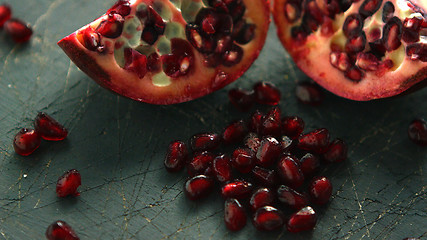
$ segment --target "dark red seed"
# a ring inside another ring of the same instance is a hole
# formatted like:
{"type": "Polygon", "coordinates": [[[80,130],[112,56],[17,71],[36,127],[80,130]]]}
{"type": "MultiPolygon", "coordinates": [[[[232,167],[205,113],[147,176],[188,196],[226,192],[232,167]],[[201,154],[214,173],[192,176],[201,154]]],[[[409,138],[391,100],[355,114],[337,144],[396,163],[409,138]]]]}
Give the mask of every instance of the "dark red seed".
{"type": "Polygon", "coordinates": [[[236,42],[240,44],[246,44],[253,40],[254,36],[255,38],[255,34],[256,26],[253,24],[249,24],[245,22],[247,21],[240,21],[239,23],[240,25],[238,29],[233,30],[233,37],[236,42]]]}
{"type": "Polygon", "coordinates": [[[238,180],[231,182],[223,186],[221,190],[221,194],[224,199],[229,198],[244,199],[249,197],[251,193],[253,188],[252,184],[246,181],[241,180],[238,180]]]}
{"type": "Polygon", "coordinates": [[[379,65],[379,61],[377,57],[374,54],[370,53],[361,52],[357,54],[357,56],[356,65],[361,69],[365,70],[366,71],[374,71],[378,69],[379,65]]]}
{"type": "Polygon", "coordinates": [[[4,23],[11,18],[12,14],[12,12],[11,7],[7,4],[3,3],[5,4],[0,5],[0,28],[3,27],[4,23]]]}
{"type": "Polygon", "coordinates": [[[278,173],[281,178],[285,184],[293,188],[297,188],[301,186],[304,182],[304,176],[298,164],[298,162],[299,162],[297,158],[293,156],[288,156],[284,155],[286,156],[282,156],[278,163],[277,168],[278,173]]]}
{"type": "Polygon", "coordinates": [[[364,22],[362,18],[359,14],[352,14],[348,16],[347,17],[343,24],[343,32],[346,37],[351,37],[360,33],[361,33],[363,28],[364,22]]]}
{"type": "Polygon", "coordinates": [[[281,135],[281,112],[280,108],[276,107],[272,108],[267,114],[262,117],[259,131],[260,135],[265,136],[276,136],[276,137],[281,135]]]}
{"type": "Polygon", "coordinates": [[[392,18],[395,11],[395,8],[392,2],[388,1],[384,4],[382,12],[382,21],[385,23],[392,18]]]}
{"type": "MultiPolygon", "coordinates": [[[[321,19],[317,19],[310,14],[304,14],[303,18],[302,19],[302,25],[305,29],[306,32],[310,33],[315,32],[317,31],[319,27],[322,22],[323,21],[318,21],[321,19]]],[[[315,2],[312,0],[310,0],[310,2],[315,2]]]]}
{"type": "Polygon", "coordinates": [[[383,42],[382,39],[378,39],[373,42],[369,42],[369,44],[372,54],[373,54],[379,59],[381,59],[385,54],[386,50],[383,42]]]}
{"type": "Polygon", "coordinates": [[[291,35],[294,40],[295,38],[295,42],[299,45],[304,45],[307,39],[308,34],[306,30],[301,26],[293,26],[291,30],[291,35]]]}
{"type": "Polygon", "coordinates": [[[190,142],[191,148],[194,151],[209,151],[218,148],[221,142],[221,136],[218,134],[209,132],[207,133],[202,133],[194,135],[190,138],[190,142]]]}
{"type": "Polygon", "coordinates": [[[222,60],[222,64],[227,67],[231,67],[241,62],[241,61],[243,57],[243,49],[239,46],[235,44],[233,44],[223,55],[222,60]]]}
{"type": "Polygon", "coordinates": [[[63,174],[58,180],[56,186],[56,192],[58,197],[64,197],[71,196],[76,197],[74,196],[79,196],[80,194],[77,190],[77,189],[81,184],[81,177],[80,173],[76,170],[72,169],[63,174]]]}
{"type": "Polygon", "coordinates": [[[398,17],[393,17],[384,25],[383,30],[383,36],[382,40],[387,51],[392,51],[396,49],[401,45],[401,41],[403,29],[403,27],[402,23],[398,17]]]}
{"type": "Polygon", "coordinates": [[[309,206],[303,208],[297,212],[293,214],[292,214],[287,223],[287,230],[294,233],[304,231],[312,230],[316,224],[317,220],[317,216],[314,210],[309,206]]]}
{"type": "Polygon", "coordinates": [[[264,168],[257,166],[255,166],[252,170],[252,175],[255,181],[262,186],[272,187],[278,184],[278,179],[276,171],[264,168]]]}
{"type": "Polygon", "coordinates": [[[150,54],[147,59],[147,69],[149,72],[156,73],[160,71],[161,70],[161,66],[160,57],[155,51],[154,53],[150,54]]]}
{"type": "Polygon", "coordinates": [[[98,32],[103,36],[109,38],[116,38],[120,36],[122,34],[124,22],[124,18],[120,15],[112,12],[108,14],[108,18],[100,23],[96,30],[98,32]]]}
{"type": "Polygon", "coordinates": [[[218,55],[222,55],[223,54],[231,48],[233,43],[233,40],[231,36],[222,36],[221,38],[216,41],[217,40],[215,39],[213,40],[217,42],[216,43],[215,53],[218,55]]]}
{"type": "Polygon", "coordinates": [[[249,201],[250,206],[252,211],[255,211],[260,208],[266,206],[270,206],[274,204],[275,200],[275,196],[273,192],[270,189],[266,188],[260,188],[253,193],[249,201]]]}
{"type": "Polygon", "coordinates": [[[350,67],[352,63],[351,62],[349,57],[347,53],[338,51],[334,51],[330,53],[330,62],[332,65],[333,66],[341,71],[347,71],[350,67]]]}
{"type": "Polygon", "coordinates": [[[39,112],[35,119],[34,124],[35,130],[40,134],[43,139],[53,141],[58,141],[62,140],[66,138],[68,134],[68,130],[65,128],[58,122],[50,116],[47,114],[43,112],[39,112]]]}
{"type": "Polygon", "coordinates": [[[421,240],[418,238],[414,238],[411,237],[403,239],[404,240],[421,240]]]}
{"type": "Polygon", "coordinates": [[[10,19],[4,23],[4,31],[10,36],[11,36],[13,41],[17,43],[23,43],[29,41],[33,33],[32,29],[25,23],[20,20],[13,18],[10,19]]]}
{"type": "Polygon", "coordinates": [[[352,67],[351,67],[344,73],[345,77],[353,81],[354,82],[360,82],[362,80],[363,74],[361,70],[358,67],[354,66],[352,67]]]}
{"type": "Polygon", "coordinates": [[[147,58],[146,56],[131,48],[125,48],[124,50],[125,64],[124,69],[128,70],[137,74],[140,79],[144,78],[147,72],[147,58]]]}
{"type": "Polygon", "coordinates": [[[265,206],[260,208],[255,212],[255,213],[253,217],[253,223],[256,228],[261,231],[271,231],[276,230],[280,228],[284,225],[284,217],[281,211],[273,207],[269,206],[265,206]]]}
{"type": "Polygon", "coordinates": [[[305,177],[308,177],[313,175],[319,170],[320,166],[320,161],[318,157],[310,153],[306,153],[300,160],[300,167],[302,172],[305,177]]]}
{"type": "Polygon", "coordinates": [[[282,147],[282,151],[285,152],[290,152],[293,148],[294,147],[293,140],[287,136],[282,136],[280,143],[281,143],[282,147]]]}
{"type": "Polygon", "coordinates": [[[41,137],[39,133],[32,129],[22,128],[15,136],[13,142],[13,146],[16,153],[23,156],[27,156],[34,152],[40,145],[41,141],[41,137]]]}
{"type": "Polygon", "coordinates": [[[107,15],[108,14],[113,11],[119,14],[124,17],[130,14],[131,10],[130,4],[129,0],[119,0],[107,11],[107,15]]]}
{"type": "Polygon", "coordinates": [[[304,207],[308,205],[309,202],[307,197],[304,195],[284,185],[282,185],[278,188],[277,193],[277,195],[279,200],[292,208],[296,210],[299,210],[304,207]]]}
{"type": "Polygon", "coordinates": [[[267,167],[271,166],[274,162],[280,155],[282,151],[282,147],[280,143],[278,142],[276,138],[272,137],[266,137],[261,141],[260,146],[256,154],[257,163],[263,167],[267,167]]]}
{"type": "Polygon", "coordinates": [[[328,162],[341,162],[347,159],[347,154],[348,150],[347,145],[342,139],[335,139],[335,140],[331,142],[327,151],[323,154],[323,158],[328,162]]]}
{"type": "Polygon", "coordinates": [[[148,25],[149,26],[145,26],[142,32],[141,36],[141,40],[142,40],[150,45],[154,45],[154,44],[158,39],[159,35],[156,30],[154,26],[148,25]]]}
{"type": "Polygon", "coordinates": [[[416,61],[414,60],[419,60],[423,62],[427,62],[427,44],[421,43],[413,43],[415,44],[411,44],[406,47],[406,54],[411,60],[416,61]]]}
{"type": "Polygon", "coordinates": [[[212,165],[213,176],[220,182],[222,183],[230,181],[232,177],[232,170],[229,157],[223,154],[218,156],[213,160],[212,165]]]}
{"type": "Polygon", "coordinates": [[[293,23],[301,17],[301,11],[302,9],[301,2],[296,0],[291,0],[293,1],[287,1],[284,8],[284,13],[287,20],[291,23],[293,23]]]}
{"type": "Polygon", "coordinates": [[[298,148],[308,151],[321,154],[321,153],[325,153],[328,149],[329,145],[329,138],[330,138],[328,129],[323,128],[321,128],[305,134],[299,137],[298,142],[298,148]]]}
{"type": "Polygon", "coordinates": [[[257,152],[260,145],[261,140],[260,139],[257,134],[253,133],[249,133],[245,138],[244,140],[245,146],[249,148],[253,153],[257,152]]]}
{"type": "Polygon", "coordinates": [[[93,51],[97,51],[101,52],[105,49],[104,48],[101,44],[100,34],[99,33],[94,31],[91,27],[87,27],[82,33],[82,36],[83,44],[87,49],[93,51]]]}
{"type": "Polygon", "coordinates": [[[188,159],[188,151],[187,147],[185,143],[181,141],[174,141],[169,144],[166,156],[164,161],[164,165],[166,169],[170,172],[177,172],[181,170],[184,166],[188,159]]]}
{"type": "Polygon", "coordinates": [[[161,59],[163,63],[163,72],[170,77],[175,78],[189,74],[193,69],[194,61],[194,57],[193,50],[190,44],[186,40],[178,38],[173,38],[171,41],[171,54],[161,55],[161,59]]]}
{"type": "Polygon", "coordinates": [[[209,38],[204,36],[200,33],[200,29],[199,26],[190,23],[186,25],[186,36],[188,40],[194,48],[196,48],[199,52],[204,53],[213,53],[217,46],[217,43],[214,38],[209,38]]]}
{"type": "Polygon", "coordinates": [[[423,20],[423,19],[415,17],[411,18],[405,18],[404,22],[403,23],[403,31],[402,40],[408,43],[418,42],[420,38],[420,34],[419,32],[422,26],[423,20]]]}
{"type": "Polygon", "coordinates": [[[49,240],[79,240],[79,238],[70,225],[69,225],[64,221],[58,220],[51,224],[47,229],[45,233],[46,238],[49,240]]]}
{"type": "Polygon", "coordinates": [[[359,13],[361,16],[364,19],[372,15],[376,12],[377,12],[380,7],[381,7],[382,1],[383,0],[365,0],[362,4],[359,9],[359,13]]]}
{"type": "Polygon", "coordinates": [[[254,88],[255,94],[255,99],[259,104],[272,105],[276,105],[279,103],[281,96],[280,90],[273,84],[268,82],[260,82],[256,84],[255,84],[253,90],[254,88]]]}
{"type": "Polygon", "coordinates": [[[247,125],[243,120],[239,120],[232,123],[226,127],[222,135],[223,142],[227,144],[237,143],[238,142],[242,141],[247,133],[247,125]]]}
{"type": "Polygon", "coordinates": [[[364,50],[366,45],[366,34],[363,32],[360,33],[360,34],[352,36],[353,37],[348,38],[345,47],[345,51],[352,54],[352,53],[356,53],[360,52],[364,50]]]}
{"type": "Polygon", "coordinates": [[[304,17],[309,16],[320,24],[322,24],[324,15],[318,6],[315,0],[307,0],[305,3],[305,8],[306,13],[304,17]]]}
{"type": "Polygon", "coordinates": [[[246,225],[247,219],[246,213],[244,209],[238,200],[233,198],[232,198],[225,200],[224,213],[224,220],[227,228],[232,231],[238,231],[240,230],[246,225]]]}
{"type": "Polygon", "coordinates": [[[282,119],[282,125],[281,123],[282,129],[282,134],[287,136],[291,138],[291,139],[295,139],[299,137],[303,131],[305,126],[305,124],[302,118],[297,116],[287,116],[282,119]]]}
{"type": "Polygon", "coordinates": [[[327,203],[329,200],[332,194],[332,185],[330,181],[325,177],[318,177],[314,179],[313,179],[311,183],[310,182],[309,191],[310,197],[312,202],[319,205],[323,205],[327,203]]]}
{"type": "Polygon", "coordinates": [[[214,184],[212,179],[211,178],[204,175],[199,175],[193,177],[188,180],[185,184],[184,190],[187,196],[190,200],[198,200],[206,197],[212,190],[214,184]]]}
{"type": "Polygon", "coordinates": [[[255,157],[253,152],[249,149],[241,148],[237,148],[239,149],[234,150],[232,158],[232,166],[237,170],[242,173],[247,173],[251,171],[255,164],[255,157]]]}
{"type": "Polygon", "coordinates": [[[236,89],[231,89],[228,93],[228,95],[229,99],[233,106],[234,106],[240,111],[245,112],[249,111],[254,104],[255,103],[254,92],[255,91],[250,91],[238,88],[234,88],[236,89]]]}
{"type": "Polygon", "coordinates": [[[213,166],[211,165],[209,166],[208,166],[205,170],[202,175],[203,175],[213,178],[215,177],[215,172],[214,174],[213,166]]]}
{"type": "Polygon", "coordinates": [[[198,174],[202,174],[211,164],[214,158],[215,158],[214,154],[213,154],[209,152],[206,151],[202,152],[196,152],[192,159],[189,163],[187,167],[187,171],[190,176],[194,176],[198,174]]]}
{"type": "Polygon", "coordinates": [[[296,88],[296,96],[299,101],[305,104],[308,104],[313,106],[317,106],[321,104],[324,98],[324,96],[322,90],[319,86],[319,85],[309,82],[299,82],[296,88]]]}
{"type": "Polygon", "coordinates": [[[260,132],[262,121],[264,115],[260,112],[258,110],[254,112],[251,117],[248,126],[249,124],[249,130],[251,131],[259,134],[260,132]]]}
{"type": "Polygon", "coordinates": [[[415,143],[421,146],[427,146],[427,123],[424,119],[418,118],[413,120],[409,126],[408,133],[409,139],[413,141],[415,143]]]}

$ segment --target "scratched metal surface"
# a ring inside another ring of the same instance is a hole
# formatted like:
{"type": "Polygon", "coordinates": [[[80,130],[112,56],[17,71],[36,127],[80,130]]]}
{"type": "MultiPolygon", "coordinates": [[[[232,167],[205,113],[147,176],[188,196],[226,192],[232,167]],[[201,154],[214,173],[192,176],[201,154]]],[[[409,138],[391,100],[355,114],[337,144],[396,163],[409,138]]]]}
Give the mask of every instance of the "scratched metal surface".
{"type": "Polygon", "coordinates": [[[315,108],[298,104],[293,93],[296,81],[307,79],[293,64],[279,43],[272,26],[265,49],[251,69],[238,81],[225,89],[198,100],[173,106],[156,106],[135,102],[115,95],[99,87],[75,67],[56,45],[57,40],[103,13],[114,2],[101,0],[43,0],[31,1],[17,0],[10,2],[17,17],[24,19],[34,26],[35,36],[27,46],[15,46],[0,32],[0,239],[44,239],[45,228],[54,220],[62,219],[71,224],[82,239],[346,239],[400,239],[411,236],[425,238],[427,226],[426,215],[426,178],[427,151],[409,142],[406,135],[407,125],[414,116],[427,117],[427,89],[408,96],[366,103],[348,101],[329,94],[322,106],[315,108]],[[306,120],[308,129],[327,127],[333,135],[346,139],[350,146],[349,160],[341,165],[328,167],[323,173],[331,178],[334,188],[332,202],[325,208],[319,209],[319,223],[314,231],[301,234],[290,234],[283,230],[271,233],[259,233],[250,224],[241,232],[231,233],[224,227],[221,198],[213,194],[209,200],[198,203],[189,202],[182,194],[185,174],[167,174],[163,167],[164,150],[171,139],[187,139],[192,133],[209,130],[219,131],[229,121],[248,116],[234,111],[227,101],[226,89],[237,86],[249,87],[260,79],[275,82],[283,92],[281,108],[286,114],[298,114],[306,120]],[[43,143],[36,153],[27,158],[15,155],[10,140],[21,127],[29,127],[37,111],[46,111],[67,126],[71,132],[67,141],[56,143],[43,143]],[[55,195],[55,182],[62,173],[71,168],[79,169],[83,177],[80,197],[69,199],[58,199],[55,195]]]}

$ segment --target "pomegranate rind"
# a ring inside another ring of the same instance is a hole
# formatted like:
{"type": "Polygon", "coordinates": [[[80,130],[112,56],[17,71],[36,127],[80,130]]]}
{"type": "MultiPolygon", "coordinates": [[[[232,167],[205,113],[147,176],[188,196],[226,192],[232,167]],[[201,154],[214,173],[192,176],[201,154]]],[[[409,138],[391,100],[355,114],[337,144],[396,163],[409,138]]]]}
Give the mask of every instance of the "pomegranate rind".
{"type": "MultiPolygon", "coordinates": [[[[203,65],[203,56],[196,49],[192,48],[195,59],[192,73],[185,76],[171,79],[171,84],[164,86],[156,86],[152,81],[153,73],[149,72],[141,79],[134,73],[121,68],[116,62],[114,58],[114,53],[111,51],[106,54],[101,54],[95,51],[91,51],[85,48],[78,39],[78,34],[90,26],[96,24],[106,17],[106,14],[62,39],[57,43],[74,63],[85,73],[101,86],[118,94],[135,100],[152,104],[166,105],[189,101],[206,95],[222,88],[237,79],[245,73],[258,56],[264,45],[266,39],[270,21],[269,16],[270,15],[269,2],[265,0],[243,0],[246,7],[246,11],[243,18],[248,19],[256,25],[255,36],[250,43],[243,45],[239,45],[244,51],[242,59],[239,63],[231,67],[221,65],[215,68],[208,68],[203,65]]],[[[157,0],[172,10],[173,21],[185,24],[180,12],[170,1],[164,0],[157,0]]],[[[144,3],[151,6],[154,2],[150,0],[137,0],[131,3],[132,10],[131,15],[136,11],[134,6],[140,3],[144,3]]]]}
{"type": "MultiPolygon", "coordinates": [[[[365,76],[360,82],[354,82],[344,77],[344,73],[331,65],[329,59],[331,51],[330,47],[332,39],[330,36],[323,36],[319,33],[321,28],[320,26],[318,32],[310,34],[304,44],[298,43],[291,38],[291,29],[294,25],[287,20],[284,13],[285,5],[289,0],[275,0],[272,9],[274,21],[277,27],[277,34],[282,44],[293,59],[296,65],[307,75],[324,88],[337,95],[349,99],[359,101],[366,101],[394,96],[400,94],[420,82],[427,79],[427,62],[417,61],[412,60],[406,55],[399,66],[391,71],[387,71],[382,75],[376,74],[376,72],[364,72],[365,76]]],[[[353,4],[343,15],[342,22],[349,15],[358,11],[359,7],[364,1],[360,1],[353,4]]],[[[427,9],[427,2],[422,0],[413,0],[414,4],[424,9],[427,9]]],[[[340,24],[337,28],[342,28],[340,24]]]]}

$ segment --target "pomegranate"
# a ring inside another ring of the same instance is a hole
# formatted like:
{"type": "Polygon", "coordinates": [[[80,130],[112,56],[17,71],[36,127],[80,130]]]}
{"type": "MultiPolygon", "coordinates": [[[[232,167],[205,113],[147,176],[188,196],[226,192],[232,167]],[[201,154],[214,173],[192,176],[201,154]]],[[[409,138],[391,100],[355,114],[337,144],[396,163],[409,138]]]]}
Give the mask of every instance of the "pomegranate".
{"type": "Polygon", "coordinates": [[[371,0],[344,1],[336,0],[275,0],[273,10],[274,20],[277,26],[278,35],[282,43],[294,60],[297,66],[320,85],[337,95],[350,99],[362,101],[393,96],[403,92],[409,88],[424,85],[427,73],[427,36],[426,19],[427,1],[421,0],[391,0],[387,1],[371,0]]]}
{"type": "Polygon", "coordinates": [[[49,240],[78,240],[80,239],[70,225],[69,226],[66,222],[59,220],[51,224],[47,229],[45,233],[46,238],[49,240]]]}
{"type": "Polygon", "coordinates": [[[188,4],[178,4],[165,0],[119,0],[106,14],[59,41],[58,44],[78,67],[102,86],[117,93],[135,100],[155,104],[170,104],[188,101],[203,96],[221,88],[235,80],[243,74],[257,57],[265,41],[269,23],[269,6],[266,0],[213,0],[209,1],[195,0],[188,4]]]}

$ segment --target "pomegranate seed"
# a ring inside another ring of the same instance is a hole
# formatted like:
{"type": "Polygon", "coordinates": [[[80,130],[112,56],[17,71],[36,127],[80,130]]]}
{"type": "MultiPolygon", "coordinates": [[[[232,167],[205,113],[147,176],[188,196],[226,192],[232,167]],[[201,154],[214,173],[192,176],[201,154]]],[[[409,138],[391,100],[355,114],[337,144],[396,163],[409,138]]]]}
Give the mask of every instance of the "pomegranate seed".
{"type": "Polygon", "coordinates": [[[243,199],[249,197],[250,194],[252,190],[253,186],[251,183],[241,180],[237,180],[227,184],[222,187],[221,192],[223,198],[230,198],[243,199]]]}
{"type": "Polygon", "coordinates": [[[130,4],[129,0],[119,0],[107,11],[107,15],[108,14],[114,11],[114,12],[119,14],[124,17],[130,14],[131,10],[130,4]]]}
{"type": "Polygon", "coordinates": [[[255,99],[259,104],[272,105],[276,105],[280,102],[281,94],[279,90],[274,84],[267,82],[260,82],[256,84],[255,84],[253,90],[254,88],[255,94],[255,99]]]}
{"type": "Polygon", "coordinates": [[[50,116],[43,112],[39,112],[36,118],[35,117],[34,125],[35,129],[41,136],[44,140],[58,141],[62,140],[66,138],[68,134],[68,130],[65,128],[58,122],[50,116]]]}
{"type": "Polygon", "coordinates": [[[317,106],[321,104],[324,98],[323,92],[322,91],[320,87],[316,84],[309,82],[302,82],[298,84],[296,88],[296,95],[298,100],[303,103],[315,106],[317,106]]]}
{"type": "Polygon", "coordinates": [[[244,209],[238,200],[233,198],[232,198],[225,200],[224,215],[224,220],[226,225],[229,230],[234,231],[238,231],[242,229],[246,224],[247,217],[244,209]]]}
{"type": "Polygon", "coordinates": [[[293,144],[293,140],[287,136],[282,136],[281,143],[280,141],[282,148],[283,152],[289,152],[293,149],[294,145],[293,144]]]}
{"type": "Polygon", "coordinates": [[[271,231],[276,230],[280,228],[284,225],[284,219],[283,215],[281,211],[273,207],[269,206],[266,206],[259,208],[255,213],[253,217],[253,223],[256,228],[261,231],[271,231]]]}
{"type": "Polygon", "coordinates": [[[222,60],[223,60],[222,64],[227,67],[231,67],[237,64],[242,60],[243,56],[243,49],[239,46],[235,44],[233,44],[223,55],[222,60]]]}
{"type": "Polygon", "coordinates": [[[398,17],[393,17],[384,25],[383,30],[383,36],[382,40],[387,51],[392,51],[396,49],[401,45],[401,41],[403,29],[403,27],[402,23],[398,17]]]}
{"type": "Polygon", "coordinates": [[[232,170],[230,164],[230,158],[227,156],[223,154],[223,155],[218,156],[213,160],[212,165],[213,176],[220,182],[227,182],[231,180],[232,176],[232,170]]]}
{"type": "Polygon", "coordinates": [[[271,166],[274,162],[279,156],[281,154],[282,150],[281,144],[273,137],[266,137],[261,141],[260,146],[256,154],[256,158],[258,162],[258,164],[264,167],[266,167],[271,166]]]}
{"type": "Polygon", "coordinates": [[[415,17],[411,18],[405,18],[404,22],[403,23],[403,33],[402,38],[404,42],[411,43],[418,42],[420,38],[420,34],[419,32],[422,26],[423,20],[423,19],[415,17]]]}
{"type": "Polygon", "coordinates": [[[324,153],[328,150],[329,144],[329,132],[328,130],[324,128],[320,128],[299,137],[298,142],[298,148],[316,153],[324,153]]]}
{"type": "Polygon", "coordinates": [[[215,39],[206,37],[202,34],[200,32],[200,27],[197,25],[190,23],[186,25],[186,36],[191,45],[199,51],[199,52],[208,54],[214,52],[217,46],[217,42],[215,42],[215,39]]]}
{"type": "Polygon", "coordinates": [[[304,180],[304,176],[299,166],[298,165],[298,159],[295,158],[297,157],[289,156],[282,156],[278,163],[278,167],[277,167],[279,175],[284,182],[289,186],[296,188],[300,187],[303,184],[304,180]]]}
{"type": "Polygon", "coordinates": [[[47,229],[45,233],[46,238],[49,240],[79,240],[79,238],[71,227],[71,226],[66,223],[66,222],[59,220],[51,224],[47,229]]]}
{"type": "Polygon", "coordinates": [[[198,200],[207,196],[212,190],[214,184],[211,178],[204,175],[200,175],[190,178],[185,184],[185,189],[184,189],[187,196],[190,200],[198,200]]]}
{"type": "Polygon", "coordinates": [[[309,191],[310,197],[313,203],[320,205],[322,205],[326,204],[329,200],[332,194],[332,186],[329,180],[325,177],[318,177],[314,179],[313,179],[309,187],[309,191]]]}
{"type": "Polygon", "coordinates": [[[14,136],[13,146],[16,153],[23,156],[27,156],[34,152],[40,145],[41,141],[41,136],[36,131],[32,129],[23,128],[14,136]]]}
{"type": "Polygon", "coordinates": [[[154,53],[150,54],[147,59],[147,70],[150,72],[156,73],[160,71],[161,68],[160,57],[155,51],[154,53]]]}
{"type": "Polygon", "coordinates": [[[254,95],[254,91],[250,91],[238,88],[236,89],[232,89],[228,92],[228,96],[230,101],[234,107],[240,111],[245,112],[249,111],[252,106],[254,105],[255,101],[254,95]]]}
{"type": "Polygon", "coordinates": [[[219,135],[215,133],[202,133],[194,135],[190,138],[190,144],[193,151],[208,151],[216,149],[220,145],[221,139],[220,135],[219,135]]]}
{"type": "Polygon", "coordinates": [[[414,238],[411,237],[403,239],[404,240],[421,240],[418,238],[414,238]]]}
{"type": "Polygon", "coordinates": [[[245,138],[244,142],[247,147],[253,151],[251,152],[257,152],[258,149],[260,145],[260,139],[257,134],[253,133],[249,133],[245,138]]]}
{"type": "Polygon", "coordinates": [[[247,128],[246,124],[243,120],[239,120],[239,121],[234,122],[227,126],[224,131],[222,135],[222,136],[224,143],[229,144],[236,143],[242,141],[245,136],[247,133],[247,128]]]}
{"type": "Polygon", "coordinates": [[[170,172],[177,172],[181,170],[186,162],[188,158],[188,151],[187,147],[185,143],[181,141],[174,141],[169,144],[166,156],[164,162],[165,168],[170,172]]]}
{"type": "Polygon", "coordinates": [[[294,232],[294,233],[303,231],[307,231],[313,229],[316,224],[317,221],[317,217],[315,211],[309,206],[303,208],[297,212],[293,214],[292,214],[287,223],[287,228],[289,232],[294,232]]]}
{"type": "Polygon", "coordinates": [[[122,34],[124,22],[124,19],[121,15],[111,12],[106,16],[108,16],[106,20],[102,21],[95,31],[99,32],[102,36],[109,38],[116,38],[120,36],[122,34]]]}
{"type": "Polygon", "coordinates": [[[311,176],[317,172],[319,170],[320,166],[320,161],[318,157],[310,153],[306,153],[300,160],[300,164],[301,170],[304,176],[307,177],[311,176]]]}
{"type": "Polygon", "coordinates": [[[260,208],[266,206],[270,206],[274,203],[275,199],[274,193],[269,189],[267,188],[261,188],[259,189],[253,193],[249,201],[250,206],[252,211],[255,211],[260,208]]]}
{"type": "Polygon", "coordinates": [[[360,33],[360,34],[352,36],[353,37],[348,38],[346,43],[345,48],[346,52],[351,53],[349,54],[356,53],[363,51],[365,48],[367,40],[366,39],[366,34],[363,32],[360,33]]]}
{"type": "Polygon", "coordinates": [[[361,52],[362,53],[358,53],[357,57],[356,64],[359,68],[368,71],[373,71],[377,70],[379,65],[379,61],[377,57],[373,54],[369,53],[365,53],[361,52]]]}
{"type": "Polygon", "coordinates": [[[362,4],[359,9],[359,13],[363,19],[365,19],[370,16],[377,12],[380,7],[381,7],[382,1],[383,0],[365,0],[362,4]]]}
{"type": "Polygon", "coordinates": [[[291,34],[292,38],[294,38],[296,43],[300,46],[304,45],[307,39],[308,34],[306,29],[301,26],[293,26],[291,30],[291,34]]]}
{"type": "Polygon", "coordinates": [[[82,38],[81,40],[79,39],[81,42],[88,50],[102,52],[106,49],[105,48],[102,44],[101,46],[101,38],[99,33],[94,31],[91,27],[87,27],[86,29],[80,32],[82,38]]]}
{"type": "Polygon", "coordinates": [[[255,164],[255,157],[253,152],[249,149],[237,148],[233,153],[232,160],[232,164],[235,169],[242,173],[247,173],[251,171],[255,164]]]}
{"type": "Polygon", "coordinates": [[[297,116],[287,116],[289,117],[284,117],[282,120],[282,125],[281,123],[282,129],[282,134],[287,136],[291,138],[291,139],[295,139],[299,137],[303,131],[304,129],[305,124],[302,118],[301,118],[297,116]]]}
{"type": "Polygon", "coordinates": [[[256,25],[252,24],[249,24],[245,22],[239,30],[241,31],[233,31],[234,38],[237,43],[242,44],[246,44],[253,40],[255,36],[256,25]]]}
{"type": "Polygon", "coordinates": [[[210,166],[208,166],[205,170],[202,175],[204,175],[209,177],[214,178],[215,176],[214,170],[212,165],[210,166]]]}
{"type": "Polygon", "coordinates": [[[363,74],[361,70],[358,67],[354,66],[352,67],[351,67],[344,73],[345,77],[353,81],[354,82],[360,82],[363,76],[363,74]]]}
{"type": "Polygon", "coordinates": [[[306,196],[284,185],[281,185],[278,189],[277,191],[278,199],[292,208],[298,210],[308,205],[308,200],[306,196]]]}
{"type": "Polygon", "coordinates": [[[56,186],[56,192],[58,197],[77,196],[81,195],[80,194],[77,190],[77,189],[81,184],[81,177],[80,173],[76,170],[72,169],[63,174],[58,180],[56,186]]]}
{"type": "Polygon", "coordinates": [[[146,56],[131,48],[125,48],[124,51],[125,62],[124,69],[128,70],[137,74],[140,79],[144,78],[147,72],[147,58],[146,56]]]}
{"type": "Polygon", "coordinates": [[[252,115],[249,122],[249,130],[253,132],[260,133],[261,126],[263,117],[264,115],[260,112],[257,109],[252,115]]]}
{"type": "Polygon", "coordinates": [[[202,174],[211,164],[214,158],[215,158],[214,154],[211,153],[207,151],[203,151],[205,152],[196,152],[192,159],[187,166],[187,171],[189,175],[190,176],[194,176],[198,174],[202,174]]]}
{"type": "Polygon", "coordinates": [[[329,147],[326,153],[323,154],[323,158],[328,162],[341,162],[347,159],[347,153],[348,151],[346,143],[343,140],[339,139],[335,139],[329,146],[329,147]]]}
{"type": "Polygon", "coordinates": [[[382,12],[382,20],[385,24],[386,23],[392,18],[395,11],[395,8],[392,2],[388,1],[384,4],[382,12]]]}
{"type": "Polygon", "coordinates": [[[194,58],[193,49],[188,41],[178,38],[173,38],[171,41],[171,54],[167,54],[160,56],[163,63],[163,69],[164,73],[170,77],[175,78],[179,77],[184,76],[194,71],[193,65],[194,67],[194,58]]]}
{"type": "Polygon", "coordinates": [[[252,170],[252,175],[255,180],[256,181],[262,186],[272,187],[272,186],[276,185],[278,181],[277,180],[278,178],[275,170],[266,169],[258,166],[255,166],[252,170]]]}
{"type": "Polygon", "coordinates": [[[276,107],[272,109],[269,112],[261,118],[261,122],[260,129],[259,131],[261,135],[280,136],[281,134],[281,112],[280,108],[276,107]]]}
{"type": "Polygon", "coordinates": [[[344,52],[336,51],[334,51],[330,53],[330,62],[332,65],[333,66],[341,71],[347,71],[350,67],[352,63],[350,61],[348,54],[344,52]]]}
{"type": "Polygon", "coordinates": [[[0,28],[3,27],[4,23],[11,18],[12,14],[12,12],[11,7],[7,4],[4,4],[0,5],[0,28]]]}
{"type": "Polygon", "coordinates": [[[285,5],[285,12],[284,10],[285,16],[290,23],[292,23],[299,19],[301,16],[302,5],[301,2],[297,1],[293,0],[295,1],[288,1],[285,5]]]}
{"type": "Polygon", "coordinates": [[[414,119],[409,126],[408,133],[409,138],[415,143],[421,146],[427,146],[427,123],[424,119],[418,118],[416,119],[414,119]]]}
{"type": "Polygon", "coordinates": [[[11,36],[13,41],[17,43],[23,43],[29,41],[33,33],[32,29],[25,23],[20,20],[12,18],[13,19],[10,19],[4,23],[4,28],[5,32],[11,36]]]}

